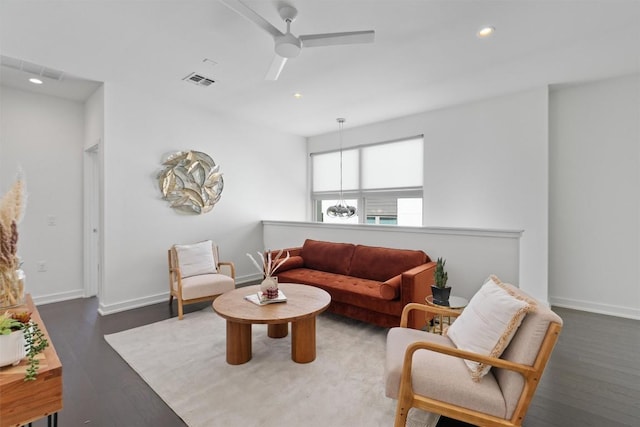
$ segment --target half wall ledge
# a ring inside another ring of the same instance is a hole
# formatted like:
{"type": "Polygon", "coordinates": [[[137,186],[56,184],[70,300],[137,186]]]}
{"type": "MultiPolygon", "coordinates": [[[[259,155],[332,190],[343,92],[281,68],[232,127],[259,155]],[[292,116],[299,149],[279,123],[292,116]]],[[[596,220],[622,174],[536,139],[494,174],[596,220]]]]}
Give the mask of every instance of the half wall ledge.
{"type": "MultiPolygon", "coordinates": [[[[404,249],[417,249],[425,251],[433,261],[439,257],[446,258],[449,275],[449,282],[452,286],[454,295],[471,298],[490,274],[495,274],[503,280],[517,286],[523,280],[520,276],[520,242],[523,230],[514,230],[432,227],[410,227],[358,224],[333,224],[309,222],[283,221],[263,220],[263,248],[284,248],[301,246],[305,239],[311,239],[404,249]]],[[[539,285],[547,287],[546,283],[539,285]]]]}

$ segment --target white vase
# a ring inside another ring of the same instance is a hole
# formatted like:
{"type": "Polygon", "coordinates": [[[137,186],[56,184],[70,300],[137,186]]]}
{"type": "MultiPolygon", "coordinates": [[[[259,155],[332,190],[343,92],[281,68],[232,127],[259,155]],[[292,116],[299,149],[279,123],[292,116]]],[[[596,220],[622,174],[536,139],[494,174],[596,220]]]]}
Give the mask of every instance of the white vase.
{"type": "Polygon", "coordinates": [[[262,295],[268,299],[272,299],[278,297],[278,281],[276,276],[268,276],[261,282],[260,289],[262,295]]]}
{"type": "Polygon", "coordinates": [[[17,365],[26,355],[24,334],[22,330],[12,332],[8,335],[0,335],[0,367],[11,365],[17,365]]]}
{"type": "Polygon", "coordinates": [[[261,282],[260,289],[262,292],[266,292],[269,289],[277,289],[278,285],[277,277],[275,276],[268,276],[261,282]]]}

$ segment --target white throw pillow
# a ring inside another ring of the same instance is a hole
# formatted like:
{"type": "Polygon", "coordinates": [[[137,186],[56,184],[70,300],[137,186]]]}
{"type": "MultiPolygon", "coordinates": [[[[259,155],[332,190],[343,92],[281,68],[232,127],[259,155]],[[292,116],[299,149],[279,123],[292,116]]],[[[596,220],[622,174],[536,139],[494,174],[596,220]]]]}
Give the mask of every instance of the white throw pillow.
{"type": "MultiPolygon", "coordinates": [[[[508,285],[503,284],[497,277],[492,275],[472,298],[462,313],[447,330],[447,335],[458,348],[493,357],[499,357],[508,345],[521,323],[527,312],[535,308],[535,302],[522,299],[509,289],[508,285]]],[[[473,361],[464,360],[471,372],[472,380],[478,381],[489,372],[492,366],[473,361]]]]}
{"type": "Polygon", "coordinates": [[[183,278],[199,275],[217,273],[216,265],[214,259],[211,240],[188,245],[175,245],[181,276],[183,278]]]}

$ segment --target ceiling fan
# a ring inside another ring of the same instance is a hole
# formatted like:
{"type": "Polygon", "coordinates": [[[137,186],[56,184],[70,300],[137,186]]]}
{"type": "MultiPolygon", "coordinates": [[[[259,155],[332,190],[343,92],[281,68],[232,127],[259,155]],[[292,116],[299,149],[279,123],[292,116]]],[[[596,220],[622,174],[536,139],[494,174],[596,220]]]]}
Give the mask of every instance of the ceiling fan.
{"type": "Polygon", "coordinates": [[[297,16],[297,11],[295,7],[288,5],[281,6],[278,11],[280,16],[287,23],[286,33],[283,33],[257,13],[239,0],[219,0],[225,5],[247,19],[251,21],[267,32],[273,37],[275,46],[275,56],[264,80],[277,80],[288,59],[296,57],[302,48],[365,43],[370,43],[374,41],[375,34],[374,30],[317,34],[294,36],[290,31],[290,26],[297,16]]]}

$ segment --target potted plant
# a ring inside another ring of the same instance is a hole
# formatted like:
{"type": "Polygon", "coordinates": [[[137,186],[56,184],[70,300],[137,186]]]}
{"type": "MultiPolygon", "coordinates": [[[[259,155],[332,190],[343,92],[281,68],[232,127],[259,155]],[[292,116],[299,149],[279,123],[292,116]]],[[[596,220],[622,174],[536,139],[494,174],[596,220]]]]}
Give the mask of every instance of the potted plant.
{"type": "Polygon", "coordinates": [[[39,364],[39,360],[35,357],[44,350],[48,346],[48,342],[38,324],[31,319],[31,313],[26,312],[12,313],[6,312],[0,316],[0,366],[5,366],[11,364],[16,365],[26,356],[28,360],[27,369],[25,375],[25,381],[31,381],[36,379],[39,364]]]}
{"type": "Polygon", "coordinates": [[[449,298],[451,290],[451,287],[446,286],[448,279],[448,274],[445,270],[446,259],[438,258],[436,264],[436,268],[434,274],[434,285],[431,286],[432,290],[433,300],[434,303],[440,305],[448,305],[449,298]]]}

